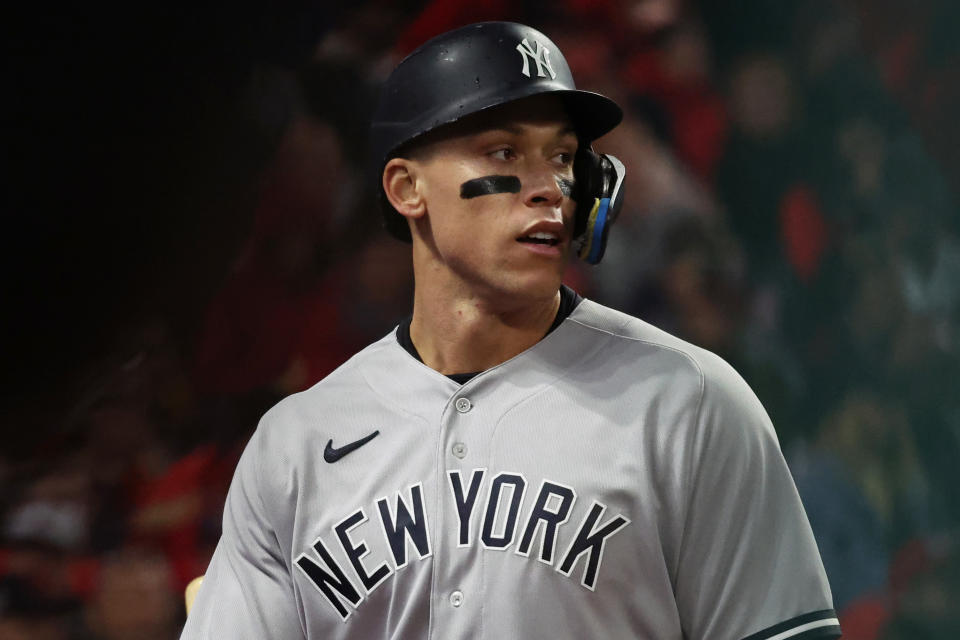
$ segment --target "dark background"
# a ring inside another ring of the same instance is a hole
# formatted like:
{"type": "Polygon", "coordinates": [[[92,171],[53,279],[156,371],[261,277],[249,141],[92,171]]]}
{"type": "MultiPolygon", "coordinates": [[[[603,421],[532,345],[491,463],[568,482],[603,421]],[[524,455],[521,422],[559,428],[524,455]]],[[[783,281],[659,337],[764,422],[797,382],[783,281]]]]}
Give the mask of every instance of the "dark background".
{"type": "Polygon", "coordinates": [[[203,3],[191,5],[37,7],[6,16],[3,269],[3,388],[0,471],[0,636],[16,638],[169,638],[178,635],[185,581],[202,573],[218,534],[220,510],[235,460],[264,409],[285,395],[307,387],[409,313],[412,290],[408,250],[385,236],[362,168],[366,119],[377,84],[402,56],[429,36],[476,19],[515,19],[541,28],[562,48],[581,87],[609,93],[627,109],[626,123],[596,145],[627,162],[630,200],[601,268],[572,265],[566,280],[583,294],[636,315],[726,357],[746,378],[770,411],[817,536],[848,638],[952,638],[958,635],[958,542],[960,227],[956,196],[960,182],[960,57],[958,8],[952,1],[763,0],[717,3],[674,0],[410,2],[203,3]]]}

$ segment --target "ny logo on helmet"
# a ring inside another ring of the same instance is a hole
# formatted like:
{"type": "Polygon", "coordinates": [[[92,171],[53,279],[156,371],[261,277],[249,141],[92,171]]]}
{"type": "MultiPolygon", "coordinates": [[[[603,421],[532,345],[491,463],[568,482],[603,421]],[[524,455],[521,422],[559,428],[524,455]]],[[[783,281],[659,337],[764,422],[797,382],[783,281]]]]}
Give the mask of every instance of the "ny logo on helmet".
{"type": "Polygon", "coordinates": [[[538,77],[546,77],[545,69],[550,75],[551,79],[556,79],[556,74],[551,66],[549,58],[550,50],[539,41],[535,39],[536,49],[532,48],[525,37],[516,48],[521,54],[523,59],[523,65],[522,72],[525,76],[530,77],[529,60],[531,57],[537,65],[537,73],[538,77]]]}

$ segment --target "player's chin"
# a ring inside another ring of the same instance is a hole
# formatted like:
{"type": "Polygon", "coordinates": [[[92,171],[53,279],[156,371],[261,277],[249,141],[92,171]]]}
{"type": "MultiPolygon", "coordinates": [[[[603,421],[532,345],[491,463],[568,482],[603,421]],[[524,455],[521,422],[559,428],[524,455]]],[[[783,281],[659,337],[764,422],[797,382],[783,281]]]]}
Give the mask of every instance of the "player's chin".
{"type": "Polygon", "coordinates": [[[519,293],[530,299],[552,297],[560,287],[565,270],[567,261],[565,258],[533,265],[527,263],[514,270],[513,279],[513,288],[519,293]]]}

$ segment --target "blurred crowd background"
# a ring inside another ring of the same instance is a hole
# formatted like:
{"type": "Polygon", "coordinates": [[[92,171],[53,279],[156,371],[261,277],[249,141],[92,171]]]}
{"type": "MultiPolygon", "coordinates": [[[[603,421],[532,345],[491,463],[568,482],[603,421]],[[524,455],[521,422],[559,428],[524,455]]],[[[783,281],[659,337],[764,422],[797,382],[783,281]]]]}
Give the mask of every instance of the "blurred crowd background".
{"type": "Polygon", "coordinates": [[[744,375],[771,414],[820,547],[847,639],[960,639],[960,124],[960,4],[951,0],[552,0],[346,1],[141,7],[136,15],[90,5],[34,13],[8,23],[6,219],[2,253],[5,297],[2,432],[0,443],[0,639],[175,639],[184,621],[182,588],[204,570],[219,534],[222,505],[236,460],[263,412],[281,397],[308,387],[411,312],[412,282],[408,247],[385,235],[364,165],[366,123],[377,85],[402,56],[433,34],[479,19],[512,19],[540,27],[562,48],[580,87],[604,92],[626,108],[625,123],[594,146],[621,158],[628,168],[627,203],[600,268],[571,264],[566,281],[584,295],[632,314],[724,356],[744,375]]]}

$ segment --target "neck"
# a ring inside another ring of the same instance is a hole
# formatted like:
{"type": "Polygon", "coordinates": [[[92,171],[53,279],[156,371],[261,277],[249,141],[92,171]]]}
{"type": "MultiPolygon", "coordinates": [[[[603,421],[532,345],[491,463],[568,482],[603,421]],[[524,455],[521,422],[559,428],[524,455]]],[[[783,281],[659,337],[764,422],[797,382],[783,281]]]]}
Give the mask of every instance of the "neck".
{"type": "Polygon", "coordinates": [[[410,329],[411,339],[425,364],[445,375],[483,371],[504,362],[532,346],[544,337],[554,320],[560,305],[559,289],[550,298],[529,300],[520,305],[512,306],[498,304],[474,293],[451,291],[440,293],[430,288],[416,287],[414,309],[410,329]]]}

